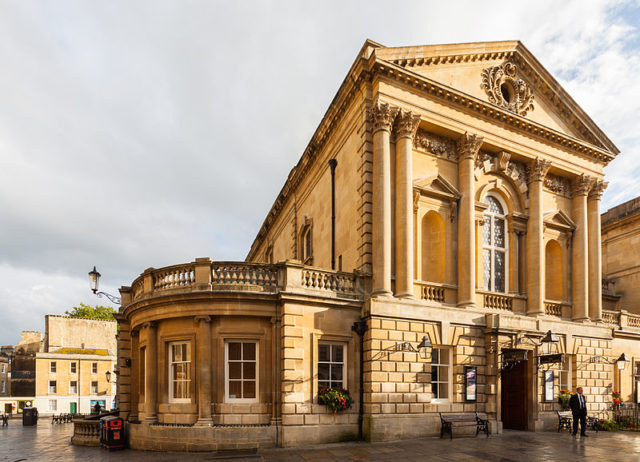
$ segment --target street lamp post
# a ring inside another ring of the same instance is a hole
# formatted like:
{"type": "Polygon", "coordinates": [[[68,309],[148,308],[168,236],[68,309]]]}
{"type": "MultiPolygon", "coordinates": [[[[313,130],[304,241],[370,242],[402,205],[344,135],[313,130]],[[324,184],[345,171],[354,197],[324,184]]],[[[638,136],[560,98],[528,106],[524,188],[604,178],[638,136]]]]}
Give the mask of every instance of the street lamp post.
{"type": "Polygon", "coordinates": [[[98,291],[99,284],[99,280],[102,275],[97,271],[95,265],[92,270],[88,273],[90,280],[90,287],[94,294],[101,298],[105,295],[112,303],[117,304],[121,304],[121,298],[102,291],[98,291]]]}

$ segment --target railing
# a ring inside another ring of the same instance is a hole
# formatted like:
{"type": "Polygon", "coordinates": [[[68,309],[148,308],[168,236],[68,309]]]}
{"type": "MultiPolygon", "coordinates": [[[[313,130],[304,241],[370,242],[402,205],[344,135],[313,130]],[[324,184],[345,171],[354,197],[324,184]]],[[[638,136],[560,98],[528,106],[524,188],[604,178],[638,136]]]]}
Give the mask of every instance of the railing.
{"type": "Polygon", "coordinates": [[[556,316],[561,317],[562,315],[562,304],[555,302],[549,301],[545,301],[544,305],[545,309],[545,314],[553,316],[556,316]]]}
{"type": "Polygon", "coordinates": [[[602,313],[602,321],[605,323],[615,325],[619,325],[620,321],[620,313],[615,311],[607,311],[603,310],[602,313]]]}
{"type": "Polygon", "coordinates": [[[487,308],[513,311],[513,302],[511,297],[502,295],[492,294],[484,294],[484,307],[487,308]]]}
{"type": "Polygon", "coordinates": [[[278,274],[277,268],[272,265],[245,263],[236,263],[218,262],[212,264],[211,275],[211,283],[223,285],[251,285],[260,286],[269,289],[273,289],[277,286],[278,274]]]}
{"type": "Polygon", "coordinates": [[[443,287],[433,285],[423,284],[421,288],[421,299],[430,301],[441,302],[445,302],[445,288],[443,287]]]}
{"type": "Polygon", "coordinates": [[[627,326],[633,328],[640,328],[640,316],[634,314],[628,313],[626,315],[627,326]]]}
{"type": "Polygon", "coordinates": [[[154,272],[153,277],[154,290],[160,290],[185,287],[190,286],[195,282],[195,269],[193,265],[177,265],[170,267],[161,269],[154,272]]]}
{"type": "Polygon", "coordinates": [[[77,419],[73,420],[74,428],[74,432],[71,440],[72,444],[83,446],[100,446],[99,421],[97,420],[91,420],[77,419]]]}
{"type": "Polygon", "coordinates": [[[302,269],[301,286],[304,288],[325,291],[329,291],[341,294],[347,293],[351,293],[355,294],[356,286],[356,279],[355,275],[348,273],[337,273],[313,269],[302,269]]]}
{"type": "Polygon", "coordinates": [[[253,291],[274,293],[279,290],[292,290],[301,289],[332,293],[342,297],[357,298],[363,290],[358,284],[359,276],[355,273],[338,272],[306,267],[297,263],[288,263],[270,264],[243,262],[214,262],[206,257],[190,263],[157,269],[149,269],[133,282],[128,296],[122,300],[125,305],[150,296],[155,293],[168,293],[200,291],[253,291]]]}

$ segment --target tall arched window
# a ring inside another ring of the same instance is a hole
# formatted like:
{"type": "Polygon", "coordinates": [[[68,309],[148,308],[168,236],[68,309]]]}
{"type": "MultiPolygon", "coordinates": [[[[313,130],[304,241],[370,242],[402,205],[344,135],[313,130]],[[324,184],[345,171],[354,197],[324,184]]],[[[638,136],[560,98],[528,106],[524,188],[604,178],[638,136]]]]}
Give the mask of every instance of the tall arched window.
{"type": "Polygon", "coordinates": [[[489,291],[500,292],[506,292],[507,241],[505,207],[502,204],[496,197],[490,195],[485,198],[488,208],[485,212],[482,232],[483,252],[483,269],[484,289],[489,291]]]}

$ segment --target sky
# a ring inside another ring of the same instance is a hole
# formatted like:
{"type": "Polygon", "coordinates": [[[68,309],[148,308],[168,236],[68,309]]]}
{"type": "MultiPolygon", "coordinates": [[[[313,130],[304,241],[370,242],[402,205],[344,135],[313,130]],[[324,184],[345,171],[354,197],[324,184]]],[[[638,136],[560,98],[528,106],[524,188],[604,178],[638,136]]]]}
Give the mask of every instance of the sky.
{"type": "Polygon", "coordinates": [[[118,286],[129,285],[144,269],[182,263],[205,255],[217,260],[243,260],[288,173],[300,157],[366,38],[390,46],[520,39],[619,148],[622,153],[604,170],[610,184],[603,197],[602,211],[640,194],[640,0],[612,1],[401,1],[210,1],[176,0],[49,1],[0,0],[0,292],[0,344],[16,344],[22,330],[44,330],[44,314],[61,314],[78,303],[110,304],[90,293],[87,274],[95,264],[102,275],[101,288],[116,295],[118,286]]]}

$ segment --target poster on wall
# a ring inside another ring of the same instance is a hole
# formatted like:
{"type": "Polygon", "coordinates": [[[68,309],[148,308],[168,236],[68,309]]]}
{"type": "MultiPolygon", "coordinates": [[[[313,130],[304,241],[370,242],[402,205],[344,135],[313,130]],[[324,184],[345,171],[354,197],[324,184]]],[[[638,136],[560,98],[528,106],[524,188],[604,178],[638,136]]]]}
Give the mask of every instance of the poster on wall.
{"type": "Polygon", "coordinates": [[[470,402],[475,402],[477,399],[477,368],[474,366],[465,366],[465,401],[470,402]]]}
{"type": "Polygon", "coordinates": [[[545,370],[544,373],[544,401],[549,402],[554,402],[554,370],[545,370]]]}

